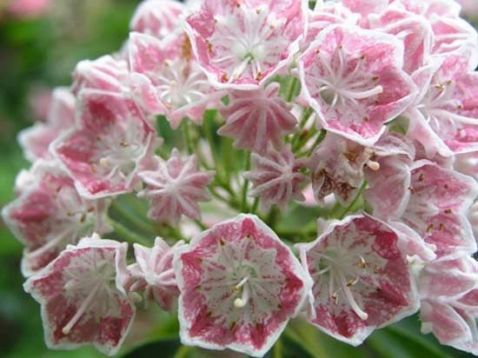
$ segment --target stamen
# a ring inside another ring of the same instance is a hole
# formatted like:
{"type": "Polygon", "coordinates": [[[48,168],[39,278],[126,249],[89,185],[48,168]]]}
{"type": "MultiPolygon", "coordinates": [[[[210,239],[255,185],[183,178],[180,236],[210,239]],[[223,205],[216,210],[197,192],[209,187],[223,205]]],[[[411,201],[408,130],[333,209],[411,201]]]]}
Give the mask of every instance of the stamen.
{"type": "Polygon", "coordinates": [[[361,309],[358,304],[355,300],[351,291],[345,280],[344,276],[340,273],[340,279],[341,287],[348,302],[353,311],[363,320],[367,320],[368,318],[368,314],[361,309]]]}
{"type": "Polygon", "coordinates": [[[358,267],[363,269],[367,267],[367,263],[365,259],[364,260],[363,256],[360,256],[359,261],[357,264],[358,267]]]}
{"type": "Polygon", "coordinates": [[[249,291],[248,286],[244,286],[243,288],[241,297],[234,300],[234,306],[237,308],[243,308],[247,303],[249,299],[249,291]]]}
{"type": "Polygon", "coordinates": [[[100,166],[104,167],[108,167],[110,163],[110,160],[108,158],[104,157],[99,160],[99,162],[100,166]]]}
{"type": "Polygon", "coordinates": [[[379,85],[369,90],[359,92],[359,91],[344,90],[340,90],[341,94],[349,98],[354,99],[361,100],[359,99],[364,99],[383,93],[383,87],[379,85]]]}
{"type": "Polygon", "coordinates": [[[380,164],[378,162],[371,160],[370,160],[366,162],[366,166],[372,170],[374,171],[378,171],[380,168],[380,164]]]}
{"type": "Polygon", "coordinates": [[[96,295],[96,293],[101,283],[98,283],[92,290],[87,297],[80,306],[75,314],[65,326],[63,327],[62,332],[64,335],[68,335],[73,327],[77,324],[96,295]]]}

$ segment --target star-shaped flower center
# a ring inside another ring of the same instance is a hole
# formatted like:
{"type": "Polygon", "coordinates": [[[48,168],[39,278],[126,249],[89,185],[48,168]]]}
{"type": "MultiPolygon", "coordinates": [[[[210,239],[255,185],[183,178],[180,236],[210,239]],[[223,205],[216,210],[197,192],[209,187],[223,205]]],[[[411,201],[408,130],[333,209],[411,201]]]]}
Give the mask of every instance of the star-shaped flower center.
{"type": "Polygon", "coordinates": [[[210,61],[214,65],[225,69],[229,80],[234,80],[245,75],[257,80],[261,79],[268,64],[275,64],[280,61],[281,53],[287,48],[289,41],[283,34],[283,27],[286,20],[277,18],[265,8],[252,9],[239,5],[235,12],[225,15],[215,15],[215,31],[209,39],[210,47],[214,54],[210,61]]]}
{"type": "Polygon", "coordinates": [[[115,250],[90,250],[72,258],[70,264],[64,269],[63,274],[65,282],[64,287],[65,296],[69,302],[77,308],[76,313],[63,328],[63,334],[68,334],[71,330],[81,319],[85,315],[92,316],[95,320],[112,315],[119,315],[118,306],[109,304],[117,297],[115,261],[115,250]]]}
{"type": "Polygon", "coordinates": [[[212,257],[204,260],[205,269],[200,287],[206,298],[209,309],[213,315],[223,318],[230,326],[238,322],[257,322],[268,317],[274,310],[280,307],[280,294],[285,278],[281,271],[277,267],[275,260],[276,254],[274,249],[265,249],[258,246],[251,237],[246,237],[240,240],[234,241],[219,240],[217,253],[212,257]]]}

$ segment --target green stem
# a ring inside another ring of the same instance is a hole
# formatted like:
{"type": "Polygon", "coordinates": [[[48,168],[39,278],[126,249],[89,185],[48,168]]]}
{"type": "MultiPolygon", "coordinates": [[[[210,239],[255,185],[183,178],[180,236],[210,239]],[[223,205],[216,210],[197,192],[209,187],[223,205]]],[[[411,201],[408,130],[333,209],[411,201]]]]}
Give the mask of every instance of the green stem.
{"type": "Polygon", "coordinates": [[[192,347],[184,345],[182,345],[176,352],[174,356],[174,358],[185,358],[188,356],[192,349],[192,347]]]}
{"type": "Polygon", "coordinates": [[[287,102],[291,102],[298,87],[299,83],[298,79],[296,77],[292,77],[292,78],[290,81],[290,82],[287,94],[286,99],[287,102]]]}
{"type": "Polygon", "coordinates": [[[276,223],[279,215],[279,209],[275,206],[273,206],[270,210],[267,218],[267,222],[270,227],[274,230],[275,230],[276,223]]]}
{"type": "MultiPolygon", "coordinates": [[[[249,180],[245,178],[244,183],[242,188],[241,201],[241,212],[243,212],[247,211],[247,200],[249,184],[249,180]]],[[[249,151],[246,155],[245,171],[247,171],[250,169],[251,161],[251,155],[249,151]]]]}
{"type": "Polygon", "coordinates": [[[122,238],[127,242],[132,243],[138,243],[145,246],[150,247],[153,243],[145,238],[133,232],[125,226],[122,224],[110,218],[110,222],[115,232],[122,238]]]}
{"type": "Polygon", "coordinates": [[[259,206],[260,201],[259,197],[256,197],[254,200],[253,204],[251,208],[250,212],[254,214],[258,212],[257,211],[259,206]]]}
{"type": "Polygon", "coordinates": [[[121,205],[117,203],[113,203],[111,207],[114,213],[117,213],[123,219],[127,221],[134,226],[139,229],[147,233],[154,234],[156,230],[153,226],[144,221],[140,218],[136,216],[136,214],[129,211],[121,205]]]}
{"type": "Polygon", "coordinates": [[[309,151],[307,152],[307,156],[310,156],[314,151],[319,144],[324,140],[327,133],[326,130],[322,129],[319,133],[319,134],[309,151]]]}
{"type": "Polygon", "coordinates": [[[272,353],[273,358],[282,358],[283,354],[283,346],[281,340],[277,340],[273,347],[273,355],[272,353]]]}
{"type": "Polygon", "coordinates": [[[355,206],[361,197],[367,186],[367,183],[368,182],[364,181],[359,189],[359,190],[352,202],[347,206],[339,216],[339,219],[343,219],[355,206]]]}
{"type": "Polygon", "coordinates": [[[186,120],[184,121],[183,122],[183,131],[184,139],[183,137],[186,147],[186,148],[189,154],[193,154],[194,152],[194,146],[191,138],[189,126],[189,122],[190,121],[186,120]]]}

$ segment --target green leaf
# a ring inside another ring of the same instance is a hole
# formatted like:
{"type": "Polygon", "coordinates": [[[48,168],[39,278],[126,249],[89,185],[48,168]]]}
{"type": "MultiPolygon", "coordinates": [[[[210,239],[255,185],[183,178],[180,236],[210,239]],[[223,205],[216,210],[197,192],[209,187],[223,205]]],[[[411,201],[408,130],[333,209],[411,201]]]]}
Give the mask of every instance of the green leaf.
{"type": "Polygon", "coordinates": [[[127,353],[122,356],[124,358],[137,358],[164,357],[175,357],[178,351],[180,351],[182,346],[179,339],[166,339],[164,340],[157,341],[143,345],[127,353]]]}

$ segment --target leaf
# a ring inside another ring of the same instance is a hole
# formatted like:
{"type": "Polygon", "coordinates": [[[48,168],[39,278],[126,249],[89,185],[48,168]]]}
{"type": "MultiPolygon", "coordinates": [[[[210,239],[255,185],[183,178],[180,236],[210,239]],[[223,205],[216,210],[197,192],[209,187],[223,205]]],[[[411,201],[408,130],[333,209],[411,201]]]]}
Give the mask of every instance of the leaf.
{"type": "Polygon", "coordinates": [[[181,350],[181,344],[179,339],[167,339],[158,341],[146,344],[134,349],[127,353],[122,356],[124,358],[139,358],[143,357],[147,358],[154,357],[172,357],[176,356],[177,352],[181,350]]]}

